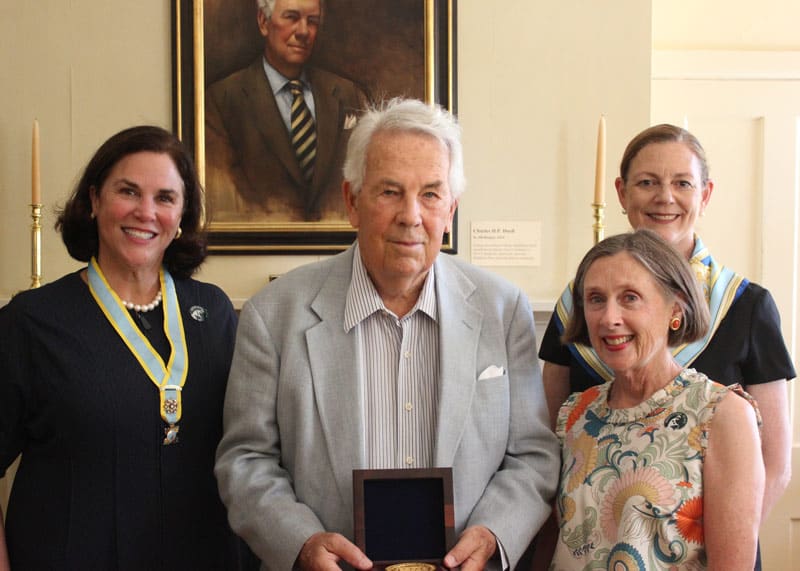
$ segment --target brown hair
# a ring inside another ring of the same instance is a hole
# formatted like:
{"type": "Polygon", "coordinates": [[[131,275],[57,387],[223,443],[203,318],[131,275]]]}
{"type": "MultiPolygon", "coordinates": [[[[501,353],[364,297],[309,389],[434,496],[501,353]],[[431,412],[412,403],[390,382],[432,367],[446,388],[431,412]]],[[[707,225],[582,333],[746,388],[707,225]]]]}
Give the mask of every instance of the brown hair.
{"type": "Polygon", "coordinates": [[[675,331],[668,329],[668,345],[672,347],[695,341],[703,337],[708,329],[710,321],[709,309],[703,293],[686,259],[656,233],[646,229],[641,229],[634,232],[616,235],[608,238],[595,245],[584,257],[577,270],[572,289],[573,310],[562,337],[562,342],[566,344],[575,343],[589,345],[590,341],[586,324],[583,303],[583,294],[585,277],[592,264],[599,259],[624,252],[630,255],[648,271],[667,296],[675,299],[681,307],[683,315],[680,327],[675,331]]]}
{"type": "Polygon", "coordinates": [[[140,152],[151,152],[167,154],[173,162],[183,182],[184,188],[184,210],[180,224],[182,235],[171,242],[164,254],[163,264],[175,278],[186,278],[192,275],[205,259],[207,252],[206,232],[201,228],[202,210],[202,190],[192,158],[180,140],[170,132],[157,126],[136,126],[124,130],[114,135],[101,145],[85,168],[79,181],[73,190],[64,208],[59,213],[55,227],[59,231],[70,255],[79,261],[86,262],[98,253],[99,242],[96,222],[91,216],[92,211],[90,190],[93,186],[98,193],[114,166],[125,157],[140,152]]]}
{"type": "Polygon", "coordinates": [[[705,151],[697,138],[685,129],[669,124],[660,124],[648,128],[639,133],[629,142],[623,154],[620,166],[620,178],[626,182],[631,163],[642,149],[651,144],[671,142],[677,142],[685,144],[699,160],[701,168],[701,181],[704,186],[709,180],[709,170],[705,151]]]}

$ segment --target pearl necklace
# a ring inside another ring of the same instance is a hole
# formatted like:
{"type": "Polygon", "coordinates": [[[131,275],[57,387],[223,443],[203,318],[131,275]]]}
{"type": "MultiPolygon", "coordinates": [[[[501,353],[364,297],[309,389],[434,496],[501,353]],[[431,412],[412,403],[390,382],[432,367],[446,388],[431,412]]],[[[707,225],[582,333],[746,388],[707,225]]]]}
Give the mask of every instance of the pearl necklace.
{"type": "Polygon", "coordinates": [[[162,300],[162,294],[160,289],[153,301],[148,304],[143,305],[135,304],[131,302],[124,300],[120,300],[126,309],[135,311],[138,313],[143,313],[148,312],[153,310],[159,306],[162,300]]]}

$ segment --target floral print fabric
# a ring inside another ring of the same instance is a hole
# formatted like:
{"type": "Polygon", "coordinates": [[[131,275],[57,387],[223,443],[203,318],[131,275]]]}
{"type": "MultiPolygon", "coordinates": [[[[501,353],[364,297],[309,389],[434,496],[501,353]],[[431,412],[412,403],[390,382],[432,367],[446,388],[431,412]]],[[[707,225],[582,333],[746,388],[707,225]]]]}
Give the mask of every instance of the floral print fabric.
{"type": "Polygon", "coordinates": [[[703,461],[715,406],[730,389],[755,402],[737,385],[726,387],[691,369],[686,369],[665,387],[636,407],[625,409],[610,409],[606,403],[613,381],[570,396],[560,409],[556,431],[562,445],[562,468],[557,504],[559,535],[551,571],[607,569],[617,571],[705,569],[706,565],[703,531],[703,461]]]}

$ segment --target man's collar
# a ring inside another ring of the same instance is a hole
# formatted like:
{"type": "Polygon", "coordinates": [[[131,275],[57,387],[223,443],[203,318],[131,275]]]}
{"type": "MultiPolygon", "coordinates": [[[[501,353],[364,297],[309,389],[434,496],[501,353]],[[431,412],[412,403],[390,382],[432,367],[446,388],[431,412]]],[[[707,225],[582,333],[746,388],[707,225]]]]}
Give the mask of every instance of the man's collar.
{"type": "MultiPolygon", "coordinates": [[[[290,79],[285,76],[269,64],[265,56],[262,57],[263,68],[273,93],[275,96],[282,90],[290,79]]],[[[299,78],[307,88],[310,84],[309,83],[307,74],[304,68],[299,78]]]]}
{"type": "MultiPolygon", "coordinates": [[[[346,296],[344,327],[345,331],[349,331],[356,325],[377,311],[384,311],[389,312],[369,276],[360,254],[358,243],[354,244],[352,277],[346,296]]],[[[407,315],[412,315],[415,311],[420,310],[437,322],[438,314],[436,299],[434,266],[432,266],[428,273],[415,305],[407,315]]]]}

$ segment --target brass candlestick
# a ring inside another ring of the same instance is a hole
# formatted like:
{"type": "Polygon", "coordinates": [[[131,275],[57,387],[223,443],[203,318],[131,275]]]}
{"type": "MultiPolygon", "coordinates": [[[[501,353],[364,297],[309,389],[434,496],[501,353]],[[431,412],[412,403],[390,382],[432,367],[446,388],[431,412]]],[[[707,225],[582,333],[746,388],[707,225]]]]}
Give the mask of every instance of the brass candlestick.
{"type": "Polygon", "coordinates": [[[594,223],[592,227],[594,236],[594,244],[596,244],[604,239],[604,222],[603,224],[604,217],[605,202],[601,203],[592,203],[594,223]]]}
{"type": "Polygon", "coordinates": [[[30,289],[37,288],[41,285],[41,217],[42,203],[31,204],[31,216],[32,220],[31,231],[31,282],[30,289]]]}

